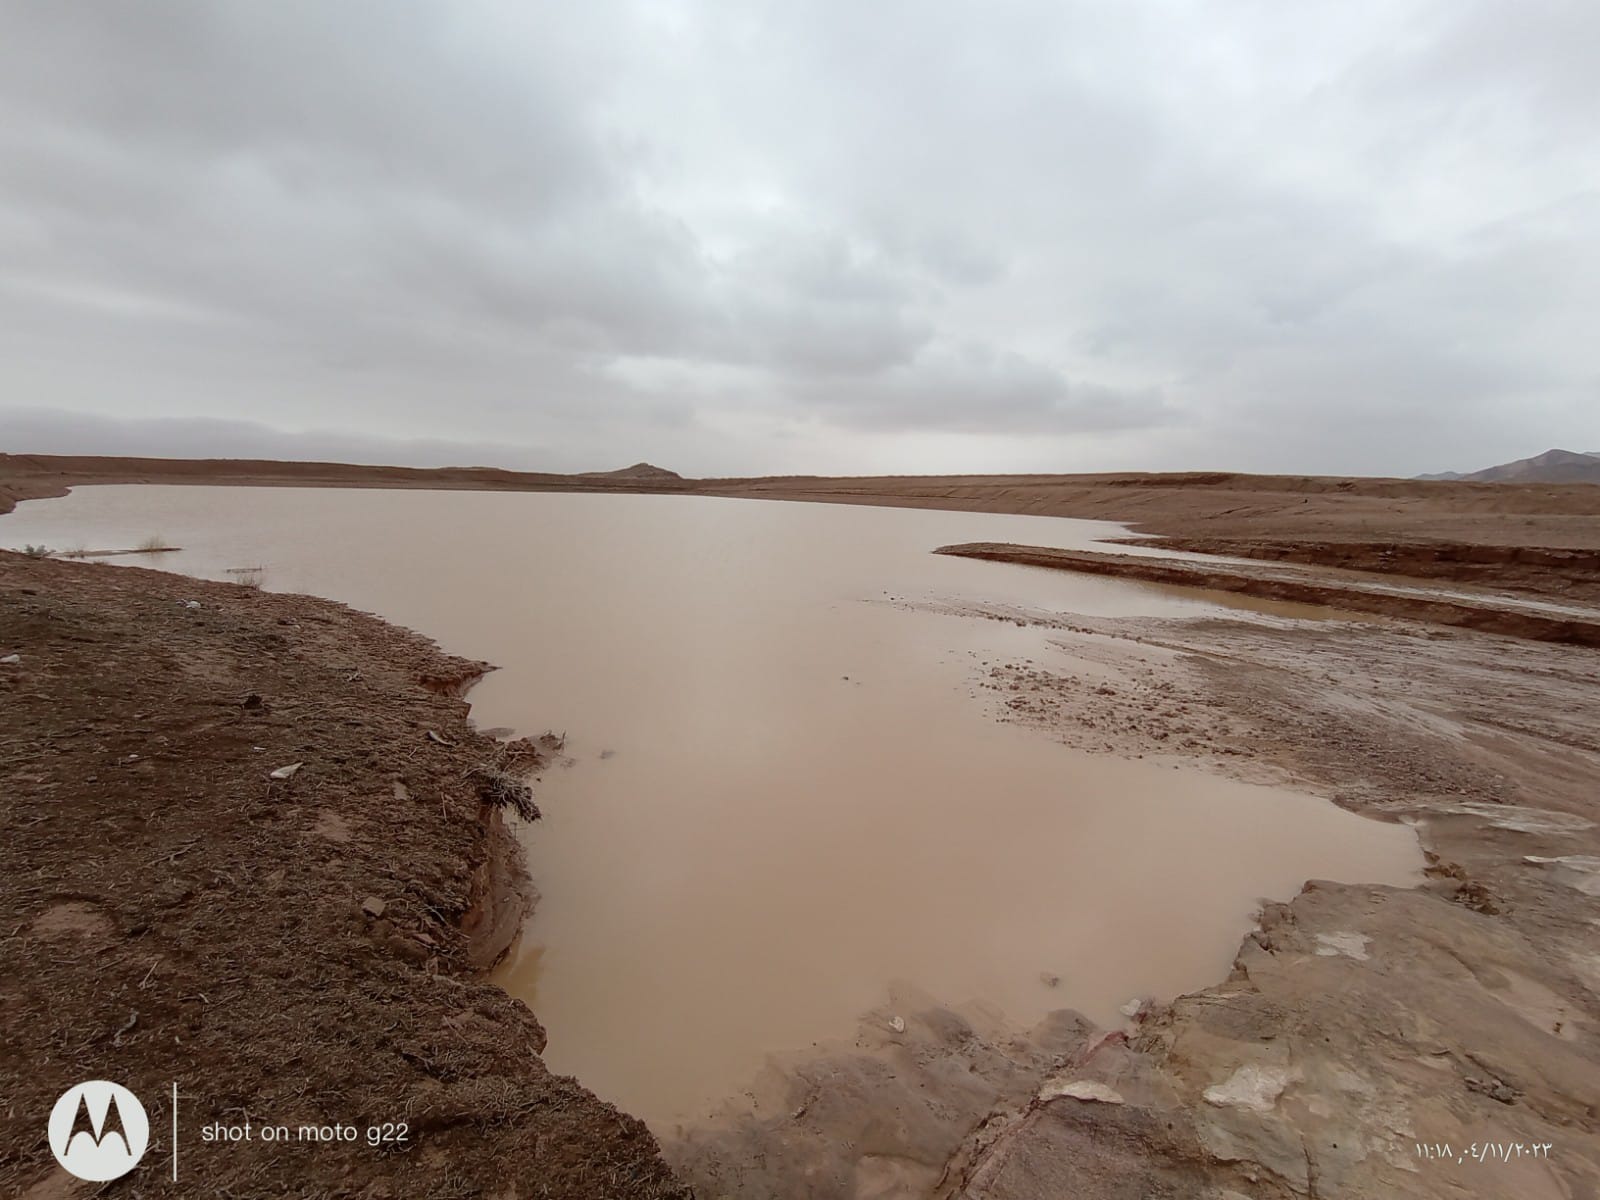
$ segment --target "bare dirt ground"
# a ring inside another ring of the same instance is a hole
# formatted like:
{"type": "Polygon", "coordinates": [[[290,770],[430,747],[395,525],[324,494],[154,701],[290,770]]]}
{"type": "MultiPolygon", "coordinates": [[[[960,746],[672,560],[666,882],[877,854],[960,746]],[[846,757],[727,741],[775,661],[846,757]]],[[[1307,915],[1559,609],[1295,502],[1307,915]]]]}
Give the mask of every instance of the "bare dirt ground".
{"type": "MultiPolygon", "coordinates": [[[[1399,620],[1099,620],[1009,608],[960,610],[1040,629],[1046,647],[1035,657],[982,664],[995,713],[1086,751],[1157,759],[1318,792],[1351,811],[1415,826],[1426,852],[1427,876],[1413,889],[1314,881],[1288,903],[1268,903],[1222,984],[1148,1004],[1123,1029],[1099,1030],[1063,1011],[1033,1031],[1016,1031],[913,997],[865,1019],[857,1042],[773,1065],[750,1100],[666,1151],[703,1194],[748,1197],[782,1194],[783,1180],[805,1178],[809,1196],[867,1197],[913,1195],[984,1200],[1141,1198],[1436,1197],[1574,1198],[1600,1196],[1600,713],[1600,652],[1399,620]]],[[[1138,870],[1138,830],[1129,829],[1129,870],[1138,870]]]]}
{"type": "Polygon", "coordinates": [[[0,719],[0,1095],[0,1196],[100,1195],[55,1166],[44,1126],[56,1095],[83,1079],[110,1078],[129,1086],[148,1108],[153,1144],[136,1173],[101,1190],[114,1195],[439,1197],[662,1197],[682,1195],[645,1127],[542,1065],[543,1030],[528,1008],[477,977],[518,931],[531,895],[500,802],[525,803],[517,775],[537,758],[537,745],[500,742],[471,730],[461,692],[486,666],[448,657],[425,639],[330,602],[132,568],[0,556],[0,661],[0,719]],[[262,1126],[351,1126],[356,1141],[264,1144],[262,1126]],[[207,1144],[202,1127],[250,1120],[253,1140],[207,1144]],[[179,1084],[179,1183],[170,1183],[172,1083],[179,1084]],[[370,1145],[367,1131],[404,1125],[406,1138],[370,1145]],[[269,773],[302,762],[287,780],[269,773]]]}

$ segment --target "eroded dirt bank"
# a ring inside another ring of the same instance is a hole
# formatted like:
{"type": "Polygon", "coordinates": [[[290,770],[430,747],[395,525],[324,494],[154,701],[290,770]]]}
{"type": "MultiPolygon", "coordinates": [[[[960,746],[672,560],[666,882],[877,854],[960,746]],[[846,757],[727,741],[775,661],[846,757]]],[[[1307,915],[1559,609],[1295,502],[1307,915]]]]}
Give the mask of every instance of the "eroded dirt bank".
{"type": "MultiPolygon", "coordinates": [[[[1038,628],[1046,646],[1037,656],[983,664],[995,713],[1084,750],[1194,764],[1253,781],[1298,783],[1357,813],[1414,824],[1427,853],[1427,876],[1415,889],[1314,881],[1287,903],[1270,903],[1221,984],[1145,1007],[1123,1029],[1097,1030],[1067,1011],[1023,1032],[912,994],[865,1018],[857,1041],[773,1064],[744,1104],[666,1148],[685,1176],[708,1194],[747,1197],[785,1194],[786,1181],[805,1179],[805,1196],[921,1196],[970,1200],[1353,1197],[1579,1198],[1600,1194],[1600,651],[1401,621],[1099,620],[999,607],[961,610],[1038,628]]],[[[1139,873],[1139,830],[1128,829],[1128,871],[1139,873]]]]}
{"type": "Polygon", "coordinates": [[[44,1124],[57,1094],[82,1079],[109,1078],[130,1086],[149,1111],[153,1142],[143,1166],[111,1190],[132,1195],[450,1197],[487,1196],[683,1196],[646,1128],[542,1065],[543,1030],[528,1008],[475,977],[520,925],[525,889],[496,797],[536,750],[525,743],[506,745],[471,730],[461,693],[485,666],[448,657],[425,639],[334,603],[134,568],[35,560],[0,552],[0,659],[0,727],[0,803],[7,834],[0,842],[0,1195],[89,1194],[53,1164],[44,1124]],[[338,1124],[361,1131],[356,1142],[264,1145],[260,1127],[338,1124]],[[251,1141],[206,1143],[201,1127],[250,1121],[259,1134],[251,1141]],[[172,1083],[179,1084],[180,1182],[170,1183],[172,1083]],[[367,1129],[405,1123],[406,1143],[369,1146],[367,1129]],[[286,780],[269,773],[301,762],[286,780]]]}
{"type": "MultiPolygon", "coordinates": [[[[1121,543],[1178,551],[1279,562],[1299,563],[1336,569],[1525,592],[1553,598],[1566,597],[1579,602],[1600,602],[1600,554],[1592,549],[1547,548],[1535,545],[1432,541],[1331,541],[1281,537],[1262,540],[1243,538],[1180,536],[1176,537],[1118,539],[1121,543]]],[[[1510,536],[1513,517],[1498,536],[1510,536]]]]}
{"type": "Polygon", "coordinates": [[[1263,565],[1165,559],[999,543],[965,543],[941,547],[935,552],[941,554],[1236,593],[1276,600],[1392,616],[1536,640],[1600,648],[1600,608],[1578,612],[1531,606],[1491,594],[1455,595],[1393,586],[1263,565]]]}

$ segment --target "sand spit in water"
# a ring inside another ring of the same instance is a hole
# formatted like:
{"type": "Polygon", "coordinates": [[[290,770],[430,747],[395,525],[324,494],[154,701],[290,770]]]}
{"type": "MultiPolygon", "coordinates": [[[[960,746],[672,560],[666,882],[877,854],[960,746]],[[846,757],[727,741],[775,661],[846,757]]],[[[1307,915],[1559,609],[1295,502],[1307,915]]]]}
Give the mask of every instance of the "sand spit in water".
{"type": "Polygon", "coordinates": [[[1538,607],[1509,598],[1453,596],[1378,583],[1364,585],[1348,580],[1314,576],[1297,567],[1241,566],[996,543],[966,543],[939,547],[936,554],[1231,592],[1295,603],[1332,606],[1350,612],[1366,612],[1522,638],[1591,647],[1600,646],[1600,609],[1587,616],[1568,608],[1538,607]]]}

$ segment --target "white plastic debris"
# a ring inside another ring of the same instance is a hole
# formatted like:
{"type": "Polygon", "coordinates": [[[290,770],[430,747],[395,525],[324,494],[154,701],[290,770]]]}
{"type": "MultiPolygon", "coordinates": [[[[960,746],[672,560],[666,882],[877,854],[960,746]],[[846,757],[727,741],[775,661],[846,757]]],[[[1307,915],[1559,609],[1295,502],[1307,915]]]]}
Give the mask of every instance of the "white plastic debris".
{"type": "Polygon", "coordinates": [[[896,1016],[889,1018],[888,1025],[895,1033],[903,1033],[906,1028],[906,1024],[903,1018],[896,1016]]]}
{"type": "Polygon", "coordinates": [[[200,602],[192,600],[185,600],[179,602],[182,607],[189,610],[197,610],[202,607],[200,602]]]}
{"type": "Polygon", "coordinates": [[[1135,997],[1120,1007],[1119,1011],[1126,1017],[1131,1019],[1138,1017],[1145,1006],[1145,997],[1135,997]]]}
{"type": "Polygon", "coordinates": [[[303,766],[303,762],[297,762],[276,769],[269,773],[269,778],[273,780],[287,780],[293,777],[303,766]]]}
{"type": "Polygon", "coordinates": [[[20,663],[21,659],[19,654],[13,653],[0,658],[0,664],[11,665],[20,663]]]}

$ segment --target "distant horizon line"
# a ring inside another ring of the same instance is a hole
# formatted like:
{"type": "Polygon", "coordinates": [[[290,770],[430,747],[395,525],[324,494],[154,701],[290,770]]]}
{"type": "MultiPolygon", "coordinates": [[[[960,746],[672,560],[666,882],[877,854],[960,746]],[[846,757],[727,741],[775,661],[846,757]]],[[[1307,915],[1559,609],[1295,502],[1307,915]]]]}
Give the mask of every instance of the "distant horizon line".
{"type": "Polygon", "coordinates": [[[1407,476],[1383,474],[1300,472],[1290,470],[1260,471],[1200,467],[1158,470],[1132,469],[1101,471],[1005,471],[983,470],[920,472],[835,473],[804,471],[743,475],[689,476],[644,460],[622,467],[566,471],[502,466],[491,463],[448,463],[429,466],[326,458],[285,458],[230,454],[172,455],[73,453],[54,451],[0,450],[0,461],[20,459],[87,460],[110,464],[235,464],[258,464],[291,467],[323,467],[365,471],[393,471],[410,473],[491,472],[514,476],[540,476],[555,479],[595,478],[676,480],[685,483],[769,480],[1023,478],[1111,478],[1133,476],[1195,477],[1236,476],[1268,478],[1392,480],[1402,482],[1493,482],[1470,479],[1475,474],[1561,454],[1600,460],[1600,451],[1575,451],[1554,447],[1532,456],[1463,472],[1448,471],[1407,476]]]}

